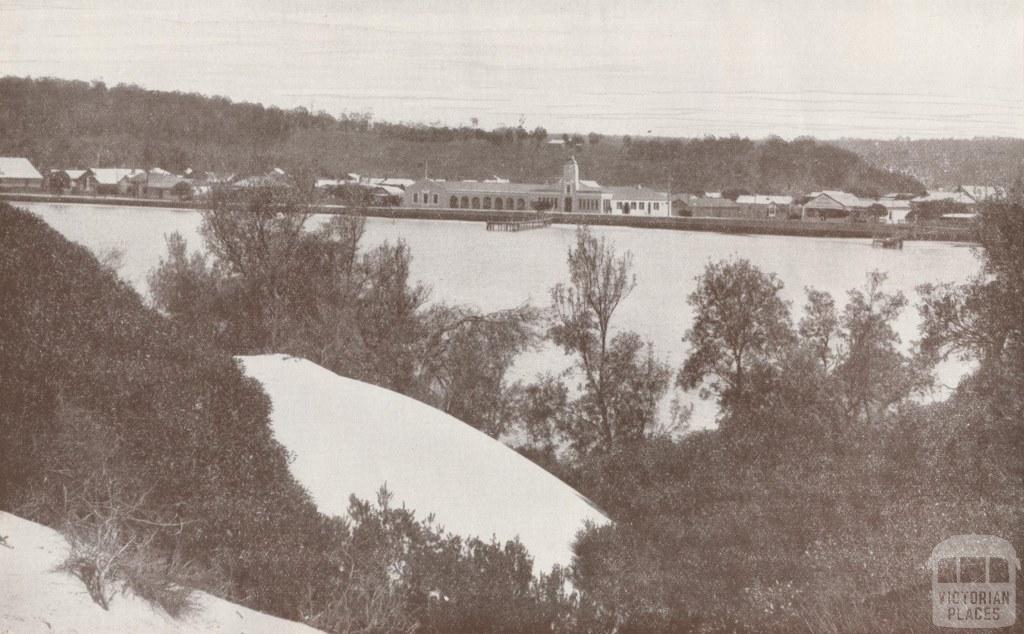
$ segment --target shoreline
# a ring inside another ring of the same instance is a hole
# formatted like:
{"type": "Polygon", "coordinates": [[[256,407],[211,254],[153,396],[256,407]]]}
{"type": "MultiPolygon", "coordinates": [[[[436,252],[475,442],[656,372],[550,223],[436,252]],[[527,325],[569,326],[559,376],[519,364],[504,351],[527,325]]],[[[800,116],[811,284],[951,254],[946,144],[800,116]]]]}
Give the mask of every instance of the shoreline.
{"type": "MultiPolygon", "coordinates": [[[[660,217],[569,213],[551,213],[546,216],[555,224],[610,226],[686,231],[698,231],[735,234],[781,235],[799,237],[859,238],[900,238],[907,241],[975,242],[970,227],[922,227],[915,225],[896,225],[797,220],[767,220],[700,217],[660,217]]],[[[533,212],[426,208],[385,207],[352,208],[335,204],[316,205],[317,213],[364,216],[391,219],[451,220],[479,222],[512,222],[536,219],[539,215],[533,212]]],[[[0,194],[0,200],[10,202],[31,202],[165,208],[199,211],[201,207],[190,201],[119,197],[81,196],[5,192],[0,194]]]]}

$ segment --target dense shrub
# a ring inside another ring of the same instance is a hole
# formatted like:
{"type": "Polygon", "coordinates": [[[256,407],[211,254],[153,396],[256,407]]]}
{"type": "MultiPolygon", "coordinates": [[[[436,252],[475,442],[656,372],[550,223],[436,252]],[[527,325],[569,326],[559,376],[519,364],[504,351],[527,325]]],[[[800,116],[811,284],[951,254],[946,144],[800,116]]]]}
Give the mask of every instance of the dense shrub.
{"type": "Polygon", "coordinates": [[[322,518],[289,474],[285,450],[273,440],[267,421],[268,403],[258,386],[243,376],[229,356],[203,350],[186,332],[143,305],[138,296],[83,248],[67,242],[37,218],[5,206],[0,212],[0,287],[6,302],[0,324],[0,434],[6,440],[0,448],[0,505],[11,510],[27,505],[35,519],[54,525],[88,512],[80,506],[113,486],[133,499],[141,498],[134,520],[161,528],[152,545],[217,572],[233,597],[265,610],[292,616],[301,582],[320,566],[315,553],[325,547],[316,534],[322,518]]]}
{"type": "Polygon", "coordinates": [[[592,455],[567,470],[569,481],[608,511],[617,524],[589,531],[577,543],[576,585],[592,600],[598,622],[621,631],[931,631],[930,578],[925,563],[933,546],[952,534],[998,534],[1024,550],[1024,365],[1020,308],[1024,292],[1024,208],[1004,204],[985,211],[983,238],[984,274],[966,285],[925,289],[922,351],[910,356],[897,351],[891,324],[906,300],[883,290],[881,276],[872,274],[865,289],[851,292],[844,310],[811,289],[806,316],[791,341],[770,354],[769,371],[755,373],[740,405],[726,410],[719,429],[670,440],[638,442],[607,455],[592,455]],[[945,403],[921,404],[910,398],[923,384],[922,373],[940,351],[968,353],[982,362],[945,403]]]}

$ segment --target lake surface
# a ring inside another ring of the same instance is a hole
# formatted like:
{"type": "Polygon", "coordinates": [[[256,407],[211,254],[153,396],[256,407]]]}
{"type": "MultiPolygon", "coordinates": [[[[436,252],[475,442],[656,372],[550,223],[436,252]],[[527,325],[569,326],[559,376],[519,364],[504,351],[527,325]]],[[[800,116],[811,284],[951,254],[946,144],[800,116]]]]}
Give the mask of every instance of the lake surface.
{"type": "MultiPolygon", "coordinates": [[[[638,287],[620,307],[612,326],[637,331],[654,344],[656,354],[678,368],[686,354],[682,338],[693,317],[686,299],[706,263],[731,256],[743,257],[767,271],[775,272],[785,284],[782,295],[793,303],[794,322],[800,319],[806,285],[830,292],[842,307],[848,290],[864,286],[868,272],[877,269],[888,273],[887,289],[904,291],[911,303],[895,324],[905,347],[918,337],[917,285],[927,282],[964,281],[980,269],[980,263],[967,244],[908,241],[902,251],[872,248],[870,240],[724,234],[595,226],[593,232],[610,240],[620,252],[633,252],[638,287]]],[[[551,286],[567,279],[566,251],[574,242],[574,227],[556,225],[545,229],[515,233],[486,232],[482,223],[369,218],[366,223],[365,246],[404,239],[413,251],[413,277],[430,285],[433,300],[472,305],[486,311],[527,303],[547,305],[551,286]]],[[[65,236],[101,254],[113,248],[124,252],[120,274],[143,294],[148,293],[146,277],[165,253],[165,236],[176,231],[186,237],[192,249],[200,248],[200,215],[195,211],[114,206],[18,203],[36,213],[65,236]]],[[[531,378],[539,372],[561,370],[571,361],[558,350],[549,348],[522,356],[515,368],[516,377],[531,378]]],[[[951,387],[970,366],[959,362],[946,362],[935,371],[940,386],[951,387]]],[[[696,429],[714,424],[715,406],[690,395],[695,407],[692,424],[696,429]]]]}

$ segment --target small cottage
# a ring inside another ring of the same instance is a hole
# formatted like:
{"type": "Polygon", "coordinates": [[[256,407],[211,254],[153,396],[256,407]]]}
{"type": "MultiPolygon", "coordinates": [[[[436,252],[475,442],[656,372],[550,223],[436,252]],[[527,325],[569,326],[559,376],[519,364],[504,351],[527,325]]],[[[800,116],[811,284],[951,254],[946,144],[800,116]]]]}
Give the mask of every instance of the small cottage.
{"type": "Polygon", "coordinates": [[[42,190],[44,180],[42,175],[27,158],[19,157],[0,157],[0,189],[23,190],[42,190]]]}

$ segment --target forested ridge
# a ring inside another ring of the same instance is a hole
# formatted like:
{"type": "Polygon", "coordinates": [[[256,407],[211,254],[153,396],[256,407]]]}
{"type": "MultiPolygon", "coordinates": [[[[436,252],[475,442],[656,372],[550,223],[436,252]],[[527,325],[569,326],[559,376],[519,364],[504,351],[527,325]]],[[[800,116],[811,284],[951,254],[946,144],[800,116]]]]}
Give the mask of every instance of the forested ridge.
{"type": "Polygon", "coordinates": [[[922,191],[919,180],[873,167],[853,153],[812,139],[755,141],[747,138],[658,139],[603,136],[599,133],[564,135],[566,144],[549,145],[547,130],[519,126],[492,130],[375,122],[366,114],[350,113],[334,116],[301,108],[288,110],[194,94],[155,91],[133,86],[108,87],[99,82],[7,77],[0,80],[0,155],[26,156],[41,168],[132,166],[146,168],[158,166],[178,173],[187,168],[254,174],[278,166],[296,175],[337,177],[347,172],[392,176],[478,179],[497,175],[517,181],[534,182],[556,178],[567,155],[576,154],[585,177],[609,185],[643,184],[661,189],[695,192],[735,188],[764,193],[799,194],[828,188],[871,193],[922,191]]]}
{"type": "Polygon", "coordinates": [[[1024,176],[1024,138],[987,138],[959,139],[898,139],[884,140],[862,139],[840,139],[828,143],[856,153],[873,166],[909,175],[935,189],[952,189],[961,185],[976,185],[1009,187],[1024,176]]]}

